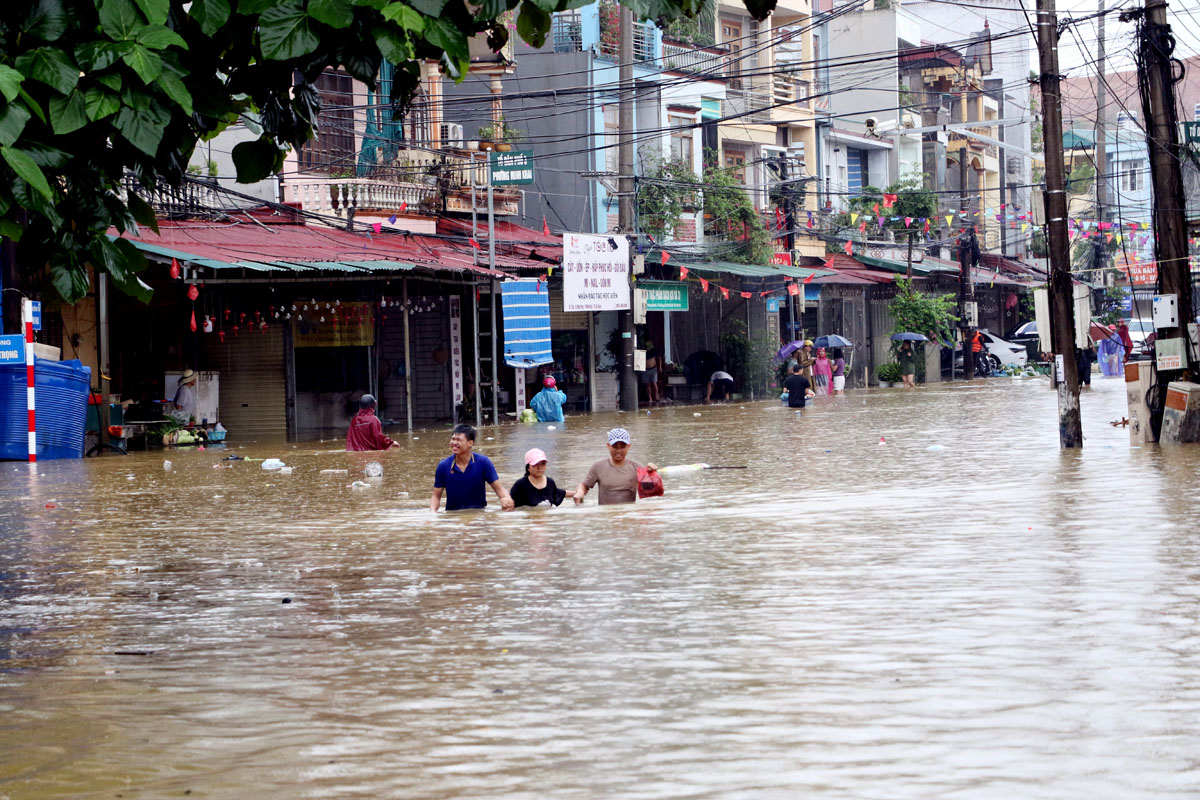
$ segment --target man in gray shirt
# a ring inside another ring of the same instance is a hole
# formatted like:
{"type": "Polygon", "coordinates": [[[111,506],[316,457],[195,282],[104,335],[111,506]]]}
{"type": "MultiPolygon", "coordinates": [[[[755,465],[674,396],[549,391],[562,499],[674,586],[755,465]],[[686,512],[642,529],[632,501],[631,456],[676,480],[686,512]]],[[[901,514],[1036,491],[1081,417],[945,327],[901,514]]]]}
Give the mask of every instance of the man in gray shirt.
{"type": "MultiPolygon", "coordinates": [[[[577,505],[582,504],[584,497],[590,489],[598,484],[598,501],[600,505],[610,504],[635,503],[638,497],[638,471],[643,466],[627,458],[628,449],[631,441],[629,432],[623,428],[613,428],[607,433],[609,457],[594,463],[589,470],[584,480],[575,488],[574,500],[577,505]]],[[[650,463],[645,465],[645,469],[650,472],[658,471],[656,465],[650,463]]]]}

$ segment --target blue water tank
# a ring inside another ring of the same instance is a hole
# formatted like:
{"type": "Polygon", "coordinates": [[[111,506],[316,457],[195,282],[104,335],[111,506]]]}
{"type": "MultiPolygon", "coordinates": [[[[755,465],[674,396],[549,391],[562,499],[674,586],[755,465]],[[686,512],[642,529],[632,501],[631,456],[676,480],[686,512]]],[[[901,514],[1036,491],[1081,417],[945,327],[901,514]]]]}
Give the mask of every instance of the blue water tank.
{"type": "MultiPolygon", "coordinates": [[[[83,458],[85,424],[90,383],[90,369],[77,360],[57,362],[35,358],[35,389],[37,448],[37,460],[83,458]]],[[[0,460],[28,460],[28,429],[26,368],[24,364],[0,366],[0,460]]]]}

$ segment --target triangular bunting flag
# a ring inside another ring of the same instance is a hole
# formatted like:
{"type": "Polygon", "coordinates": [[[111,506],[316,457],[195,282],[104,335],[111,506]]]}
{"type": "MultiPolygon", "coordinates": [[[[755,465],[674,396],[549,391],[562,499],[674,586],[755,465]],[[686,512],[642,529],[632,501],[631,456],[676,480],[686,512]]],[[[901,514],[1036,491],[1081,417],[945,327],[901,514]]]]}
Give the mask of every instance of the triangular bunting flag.
{"type": "Polygon", "coordinates": [[[952,226],[954,215],[950,214],[945,217],[946,221],[948,227],[952,226]]]}
{"type": "Polygon", "coordinates": [[[847,255],[853,255],[853,251],[852,242],[849,240],[847,240],[844,246],[844,250],[847,255]]]}
{"type": "Polygon", "coordinates": [[[883,203],[884,208],[889,208],[893,207],[897,200],[898,196],[895,194],[890,194],[884,193],[883,198],[884,202],[883,203]]]}
{"type": "Polygon", "coordinates": [[[720,290],[724,298],[725,299],[729,299],[729,291],[726,287],[720,286],[720,290]]]}
{"type": "Polygon", "coordinates": [[[473,248],[477,249],[481,249],[480,244],[473,238],[469,238],[469,243],[473,248]]]}
{"type": "Polygon", "coordinates": [[[699,279],[703,292],[707,294],[709,287],[709,281],[701,276],[699,279]]]}
{"type": "Polygon", "coordinates": [[[669,261],[670,255],[668,251],[662,249],[661,256],[661,263],[664,265],[669,261]]]}
{"type": "Polygon", "coordinates": [[[551,233],[545,215],[544,214],[543,221],[543,234],[550,237],[551,233]]]}
{"type": "Polygon", "coordinates": [[[752,297],[752,293],[751,292],[741,291],[739,295],[743,298],[747,298],[747,299],[752,297]]]}
{"type": "Polygon", "coordinates": [[[680,266],[680,280],[686,280],[689,273],[689,269],[685,266],[680,266]]]}
{"type": "Polygon", "coordinates": [[[850,216],[851,216],[851,221],[852,225],[856,223],[859,217],[859,214],[855,212],[852,212],[850,216]]]}
{"type": "Polygon", "coordinates": [[[377,222],[372,224],[372,229],[375,234],[381,234],[382,224],[377,222]]]}
{"type": "Polygon", "coordinates": [[[911,217],[905,217],[905,224],[906,228],[911,227],[911,224],[913,220],[911,217]]]}
{"type": "Polygon", "coordinates": [[[804,284],[807,284],[811,282],[815,276],[815,273],[810,273],[803,281],[804,284]]]}

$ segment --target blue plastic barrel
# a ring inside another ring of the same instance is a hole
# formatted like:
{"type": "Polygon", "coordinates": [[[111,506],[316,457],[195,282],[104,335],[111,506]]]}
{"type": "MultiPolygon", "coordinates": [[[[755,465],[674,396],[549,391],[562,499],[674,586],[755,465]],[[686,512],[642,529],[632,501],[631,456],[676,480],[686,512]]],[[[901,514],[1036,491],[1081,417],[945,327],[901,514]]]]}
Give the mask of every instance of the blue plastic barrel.
{"type": "MultiPolygon", "coordinates": [[[[91,370],[77,360],[57,362],[35,358],[35,393],[38,460],[83,458],[85,425],[91,370]]],[[[28,416],[26,406],[26,368],[24,364],[0,366],[0,460],[28,460],[28,416]]]]}

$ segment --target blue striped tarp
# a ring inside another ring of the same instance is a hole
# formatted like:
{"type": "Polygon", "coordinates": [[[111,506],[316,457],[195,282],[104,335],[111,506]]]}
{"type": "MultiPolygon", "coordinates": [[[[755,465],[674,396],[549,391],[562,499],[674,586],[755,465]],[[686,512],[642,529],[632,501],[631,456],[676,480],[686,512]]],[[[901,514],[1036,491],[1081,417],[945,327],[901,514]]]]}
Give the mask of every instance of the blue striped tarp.
{"type": "Polygon", "coordinates": [[[501,284],[503,309],[503,356],[505,363],[514,368],[529,368],[552,362],[549,301],[547,285],[536,280],[507,281],[501,284]]]}

